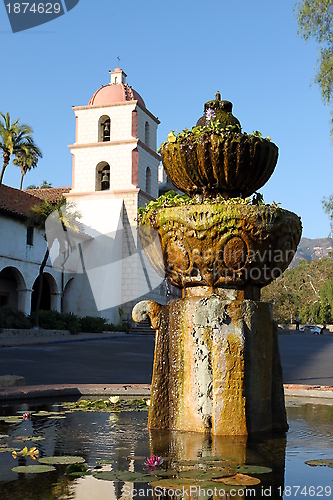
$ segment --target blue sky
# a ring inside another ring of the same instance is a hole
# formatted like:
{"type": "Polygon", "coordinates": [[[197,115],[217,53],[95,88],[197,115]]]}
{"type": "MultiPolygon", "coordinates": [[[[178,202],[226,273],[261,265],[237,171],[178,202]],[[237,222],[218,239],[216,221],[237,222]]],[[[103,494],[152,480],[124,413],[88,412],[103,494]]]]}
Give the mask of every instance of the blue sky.
{"type": "MultiPolygon", "coordinates": [[[[202,114],[204,102],[213,98],[216,90],[220,90],[222,97],[234,103],[233,111],[247,133],[258,130],[265,136],[269,135],[279,148],[279,161],[273,176],[262,190],[266,202],[277,202],[301,216],[303,224],[303,236],[311,238],[326,237],[329,232],[329,219],[322,209],[321,199],[333,193],[332,148],[330,144],[330,111],[322,102],[318,87],[311,84],[317,59],[317,47],[314,42],[306,43],[297,36],[297,26],[293,11],[294,1],[240,0],[218,0],[169,2],[152,0],[117,2],[110,0],[80,0],[79,4],[65,15],[51,22],[24,32],[12,34],[4,5],[0,2],[0,40],[2,48],[0,87],[0,110],[33,127],[35,141],[44,153],[38,167],[26,176],[25,185],[42,182],[44,178],[55,187],[71,184],[71,156],[67,146],[74,141],[75,121],[72,105],[85,105],[100,86],[109,82],[109,70],[117,67],[117,55],[121,58],[120,65],[128,75],[127,82],[142,95],[149,110],[160,118],[158,143],[163,142],[171,129],[181,130],[192,126],[202,114]]],[[[19,187],[20,176],[19,169],[11,165],[6,170],[4,184],[19,187]]]]}

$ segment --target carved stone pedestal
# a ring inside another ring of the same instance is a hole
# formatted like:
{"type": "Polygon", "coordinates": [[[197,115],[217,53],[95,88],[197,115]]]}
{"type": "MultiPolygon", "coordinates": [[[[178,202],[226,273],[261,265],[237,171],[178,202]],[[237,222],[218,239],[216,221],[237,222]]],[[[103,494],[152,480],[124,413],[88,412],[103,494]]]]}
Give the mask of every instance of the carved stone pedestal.
{"type": "Polygon", "coordinates": [[[150,429],[169,429],[185,431],[210,432],[214,435],[244,435],[257,432],[275,430],[285,431],[288,427],[286,419],[277,328],[272,319],[272,312],[269,304],[254,300],[239,300],[236,294],[226,290],[200,296],[200,287],[187,290],[185,298],[169,302],[168,306],[161,306],[151,300],[138,303],[133,310],[133,320],[140,321],[150,318],[152,327],[156,329],[156,337],[151,402],[148,425],[150,429]]]}

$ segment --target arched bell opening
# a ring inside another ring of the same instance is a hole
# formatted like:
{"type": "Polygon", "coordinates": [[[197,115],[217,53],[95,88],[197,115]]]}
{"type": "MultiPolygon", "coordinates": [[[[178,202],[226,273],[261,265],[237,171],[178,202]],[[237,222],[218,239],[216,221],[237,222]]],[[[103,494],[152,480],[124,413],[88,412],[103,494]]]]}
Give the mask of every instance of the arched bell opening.
{"type": "Polygon", "coordinates": [[[110,165],[106,162],[101,162],[97,165],[96,170],[96,191],[102,191],[109,190],[110,188],[110,165]]]}

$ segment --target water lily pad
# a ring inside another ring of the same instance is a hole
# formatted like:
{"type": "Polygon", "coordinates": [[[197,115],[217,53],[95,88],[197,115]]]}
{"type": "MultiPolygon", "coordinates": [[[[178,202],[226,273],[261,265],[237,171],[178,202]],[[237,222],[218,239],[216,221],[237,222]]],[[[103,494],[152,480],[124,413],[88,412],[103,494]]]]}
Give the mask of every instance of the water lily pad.
{"type": "Polygon", "coordinates": [[[214,490],[216,487],[217,493],[222,490],[226,493],[236,489],[239,492],[243,491],[246,487],[245,485],[239,486],[241,485],[234,486],[236,485],[228,485],[219,481],[215,480],[210,480],[212,481],[205,481],[200,483],[200,486],[201,490],[205,490],[206,491],[210,489],[214,490]]]}
{"type": "Polygon", "coordinates": [[[49,419],[66,419],[66,416],[60,415],[52,415],[47,417],[49,419]]]}
{"type": "Polygon", "coordinates": [[[34,417],[46,417],[53,416],[64,415],[64,412],[56,412],[42,411],[38,411],[40,412],[32,413],[33,418],[34,417]]]}
{"type": "Polygon", "coordinates": [[[205,456],[200,458],[201,462],[216,462],[231,463],[235,462],[235,460],[229,457],[221,456],[205,456]]]}
{"type": "Polygon", "coordinates": [[[268,467],[251,465],[241,465],[243,466],[232,467],[232,470],[239,473],[254,474],[260,474],[271,473],[272,469],[268,467]]]}
{"type": "Polygon", "coordinates": [[[8,447],[9,446],[3,447],[1,445],[0,449],[0,453],[11,452],[20,450],[18,449],[20,448],[16,448],[8,447]]]}
{"type": "Polygon", "coordinates": [[[16,415],[17,416],[10,416],[0,417],[0,421],[7,423],[19,423],[23,422],[23,418],[16,415]]]}
{"type": "Polygon", "coordinates": [[[116,471],[101,471],[103,472],[99,472],[93,473],[93,477],[100,480],[111,481],[117,481],[117,476],[116,471]]]}
{"type": "Polygon", "coordinates": [[[150,475],[137,472],[122,471],[118,471],[120,472],[117,472],[117,479],[121,481],[128,482],[147,482],[151,477],[150,475]]]}
{"type": "Polygon", "coordinates": [[[0,439],[8,438],[9,436],[10,435],[0,434],[0,439]]]}
{"type": "Polygon", "coordinates": [[[133,456],[129,455],[131,456],[126,456],[125,458],[130,461],[131,460],[136,460],[138,461],[145,460],[148,458],[145,456],[133,456]]]}
{"type": "Polygon", "coordinates": [[[101,472],[97,472],[93,474],[93,477],[100,480],[112,481],[135,482],[148,482],[151,477],[150,475],[143,474],[138,472],[120,471],[103,471],[101,472]]]}
{"type": "Polygon", "coordinates": [[[211,469],[213,470],[207,470],[203,472],[202,473],[200,477],[201,480],[211,480],[224,478],[234,476],[236,472],[234,472],[229,469],[221,470],[217,470],[211,469]]]}
{"type": "Polygon", "coordinates": [[[9,420],[7,421],[13,420],[17,420],[22,421],[22,416],[16,415],[7,415],[5,416],[0,416],[0,421],[4,421],[9,420]]]}
{"type": "Polygon", "coordinates": [[[202,460],[201,459],[198,459],[194,460],[180,460],[175,463],[180,466],[188,466],[202,464],[202,460]]]}
{"type": "Polygon", "coordinates": [[[97,459],[97,463],[100,464],[112,464],[117,463],[117,460],[111,459],[97,459]]]}
{"type": "Polygon", "coordinates": [[[167,479],[153,480],[149,481],[149,482],[153,489],[157,487],[169,489],[180,488],[184,487],[185,491],[187,491],[186,487],[190,488],[192,486],[197,486],[199,487],[200,482],[198,481],[194,481],[193,479],[189,479],[183,478],[181,479],[176,478],[172,479],[167,479]]]}
{"type": "Polygon", "coordinates": [[[328,458],[330,459],[309,460],[304,463],[310,466],[327,466],[331,468],[333,468],[333,458],[328,458]]]}
{"type": "Polygon", "coordinates": [[[198,481],[201,475],[202,475],[204,471],[201,469],[192,469],[194,470],[181,471],[178,476],[179,478],[194,479],[198,479],[198,481]]]}
{"type": "Polygon", "coordinates": [[[85,462],[85,458],[78,456],[50,456],[48,457],[44,457],[39,459],[39,462],[43,464],[48,464],[59,465],[81,463],[85,462]]]}
{"type": "Polygon", "coordinates": [[[66,475],[73,478],[89,475],[91,475],[91,472],[86,471],[84,472],[75,472],[68,474],[66,472],[66,475]]]}
{"type": "Polygon", "coordinates": [[[203,471],[207,469],[203,467],[202,464],[190,465],[183,466],[179,466],[179,464],[176,464],[181,471],[199,470],[199,469],[203,471]]]}
{"type": "Polygon", "coordinates": [[[45,437],[39,436],[16,436],[14,440],[14,442],[22,442],[33,441],[37,442],[40,441],[45,440],[45,437]]]}
{"type": "Polygon", "coordinates": [[[229,461],[210,461],[206,460],[208,461],[203,462],[203,465],[208,468],[224,468],[228,466],[232,466],[233,464],[229,461]]]}
{"type": "Polygon", "coordinates": [[[166,470],[158,470],[154,471],[154,475],[158,477],[162,477],[169,478],[176,476],[177,476],[178,472],[177,470],[173,469],[170,469],[166,470]]]}
{"type": "Polygon", "coordinates": [[[34,473],[43,473],[52,471],[56,470],[55,467],[47,465],[30,465],[26,466],[20,466],[14,467],[11,469],[13,472],[29,474],[34,473]]]}
{"type": "Polygon", "coordinates": [[[67,476],[79,477],[80,476],[85,475],[89,475],[88,469],[86,465],[81,463],[82,464],[79,464],[75,463],[77,464],[72,464],[68,465],[65,472],[67,476]]]}
{"type": "Polygon", "coordinates": [[[238,486],[250,486],[259,484],[261,482],[260,479],[250,476],[243,474],[237,473],[237,474],[231,477],[219,479],[216,479],[215,482],[222,482],[227,485],[238,486]]]}

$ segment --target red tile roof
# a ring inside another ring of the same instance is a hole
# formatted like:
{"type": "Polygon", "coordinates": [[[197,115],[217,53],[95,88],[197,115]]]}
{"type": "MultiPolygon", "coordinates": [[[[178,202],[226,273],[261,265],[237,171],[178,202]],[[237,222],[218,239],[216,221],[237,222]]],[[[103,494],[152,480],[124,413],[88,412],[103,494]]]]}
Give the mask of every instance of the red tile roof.
{"type": "Polygon", "coordinates": [[[1,213],[19,218],[24,219],[28,218],[31,208],[41,202],[39,198],[25,192],[2,184],[0,187],[0,213],[1,213]]]}
{"type": "Polygon", "coordinates": [[[39,198],[40,199],[49,201],[51,203],[56,203],[62,198],[64,194],[69,192],[72,188],[67,186],[68,187],[52,188],[44,188],[28,189],[24,191],[29,194],[30,194],[39,198]]]}

